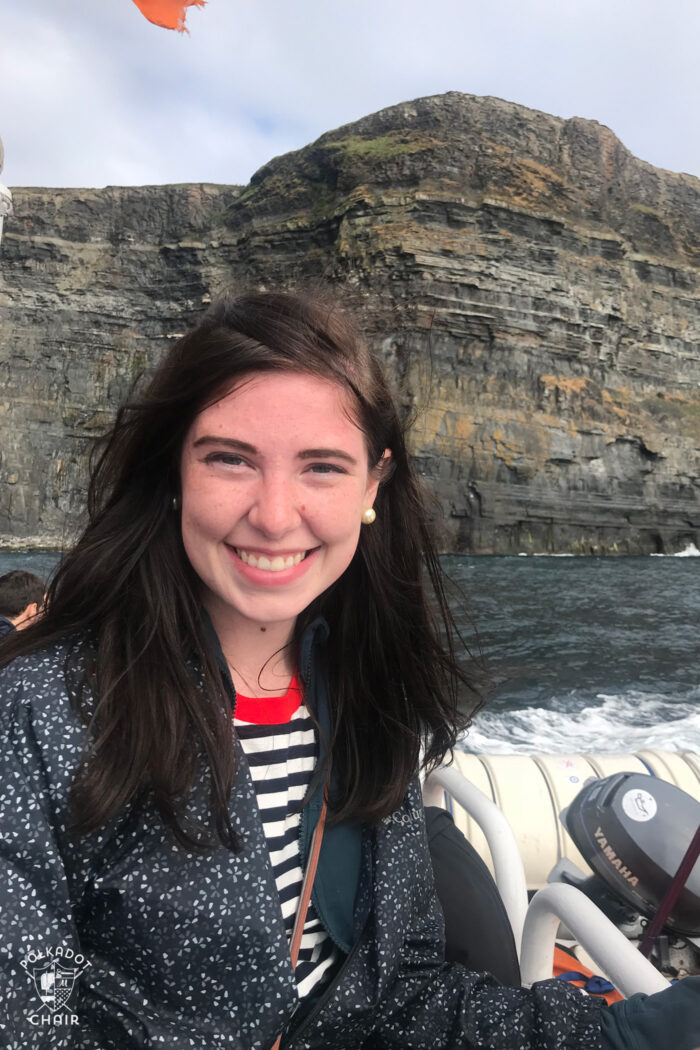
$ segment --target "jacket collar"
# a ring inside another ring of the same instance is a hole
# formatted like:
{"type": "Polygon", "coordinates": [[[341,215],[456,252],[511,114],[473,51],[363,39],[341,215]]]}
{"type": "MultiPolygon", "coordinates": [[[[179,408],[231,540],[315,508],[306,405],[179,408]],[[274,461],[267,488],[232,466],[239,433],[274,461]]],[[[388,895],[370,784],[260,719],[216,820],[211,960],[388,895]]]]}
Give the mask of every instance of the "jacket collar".
{"type": "Polygon", "coordinates": [[[299,672],[305,685],[309,685],[313,671],[314,655],[314,650],[317,645],[325,643],[329,635],[329,627],[324,617],[318,616],[308,625],[303,634],[300,647],[299,672]]]}

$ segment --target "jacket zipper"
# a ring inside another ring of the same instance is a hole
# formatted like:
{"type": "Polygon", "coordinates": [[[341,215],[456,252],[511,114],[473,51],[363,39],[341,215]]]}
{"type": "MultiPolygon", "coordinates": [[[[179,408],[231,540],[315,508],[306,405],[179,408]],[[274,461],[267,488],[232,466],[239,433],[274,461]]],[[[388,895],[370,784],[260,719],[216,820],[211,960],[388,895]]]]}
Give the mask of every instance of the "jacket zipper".
{"type": "MultiPolygon", "coordinates": [[[[302,1035],[317,1018],[320,1012],[325,1006],[331,995],[341,982],[363,939],[367,924],[367,919],[365,925],[331,984],[325,990],[316,1004],[300,1025],[298,1029],[285,1032],[282,1039],[280,1050],[290,1050],[296,1039],[302,1035]]],[[[294,1019],[293,1014],[287,1025],[291,1025],[294,1019]]]]}

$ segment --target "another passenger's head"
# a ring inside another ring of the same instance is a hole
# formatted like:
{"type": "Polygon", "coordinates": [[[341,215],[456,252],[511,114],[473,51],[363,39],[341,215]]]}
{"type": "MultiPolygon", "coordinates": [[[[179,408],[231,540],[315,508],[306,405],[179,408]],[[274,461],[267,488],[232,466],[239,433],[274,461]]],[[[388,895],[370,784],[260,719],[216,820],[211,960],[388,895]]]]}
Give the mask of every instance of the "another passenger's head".
{"type": "Polygon", "coordinates": [[[0,615],[11,622],[17,630],[21,630],[28,626],[40,616],[43,605],[46,587],[45,582],[35,574],[21,570],[15,570],[0,576],[0,615]]]}

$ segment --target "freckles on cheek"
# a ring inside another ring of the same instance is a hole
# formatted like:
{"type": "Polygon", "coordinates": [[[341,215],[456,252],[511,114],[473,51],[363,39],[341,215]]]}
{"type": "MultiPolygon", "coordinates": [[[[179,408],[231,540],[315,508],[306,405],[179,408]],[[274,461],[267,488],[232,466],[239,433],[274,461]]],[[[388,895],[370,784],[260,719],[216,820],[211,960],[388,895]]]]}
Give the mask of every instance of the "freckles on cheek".
{"type": "Polygon", "coordinates": [[[194,499],[189,509],[188,520],[191,527],[199,533],[203,535],[215,534],[226,528],[227,518],[222,512],[220,505],[212,504],[204,504],[194,499]]]}

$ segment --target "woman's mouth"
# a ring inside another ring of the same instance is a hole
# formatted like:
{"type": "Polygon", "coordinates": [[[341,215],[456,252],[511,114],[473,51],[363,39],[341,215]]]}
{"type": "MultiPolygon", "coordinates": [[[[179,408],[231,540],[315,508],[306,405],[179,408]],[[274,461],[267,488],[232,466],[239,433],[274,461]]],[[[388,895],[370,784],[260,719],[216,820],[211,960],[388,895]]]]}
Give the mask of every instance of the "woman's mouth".
{"type": "Polygon", "coordinates": [[[270,572],[280,572],[295,566],[305,559],[311,551],[302,551],[290,554],[272,556],[263,554],[256,554],[234,546],[234,551],[243,562],[251,567],[270,572]]]}

